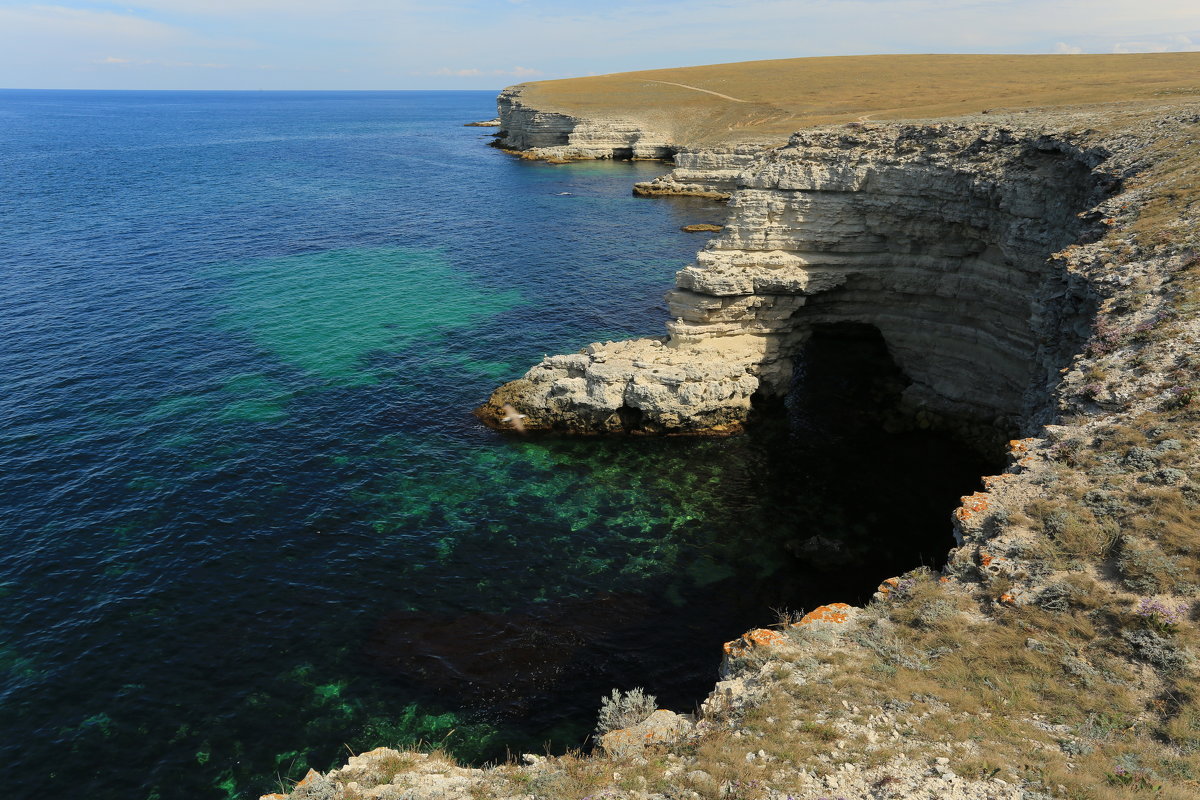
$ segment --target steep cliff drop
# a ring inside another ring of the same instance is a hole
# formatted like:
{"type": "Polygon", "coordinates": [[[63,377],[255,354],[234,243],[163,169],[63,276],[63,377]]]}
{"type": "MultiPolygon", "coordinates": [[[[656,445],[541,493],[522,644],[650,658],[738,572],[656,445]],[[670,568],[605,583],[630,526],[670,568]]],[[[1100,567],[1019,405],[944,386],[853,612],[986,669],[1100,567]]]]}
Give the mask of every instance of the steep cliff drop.
{"type": "Polygon", "coordinates": [[[666,296],[673,320],[661,338],[591,344],[580,353],[547,357],[521,379],[502,386],[477,413],[487,424],[500,427],[504,403],[526,414],[528,427],[586,433],[613,432],[719,435],[737,431],[748,421],[754,400],[781,397],[790,385],[792,362],[816,325],[851,321],[876,326],[910,382],[903,403],[920,424],[986,425],[1011,433],[1047,422],[1050,393],[1062,369],[1088,336],[1095,299],[1085,279],[1064,269],[1056,251],[1098,234],[1099,209],[1120,183],[1104,169],[1105,148],[1079,135],[956,125],[887,125],[801,132],[780,149],[760,150],[739,174],[726,228],[676,278],[676,288],[666,296]]]}

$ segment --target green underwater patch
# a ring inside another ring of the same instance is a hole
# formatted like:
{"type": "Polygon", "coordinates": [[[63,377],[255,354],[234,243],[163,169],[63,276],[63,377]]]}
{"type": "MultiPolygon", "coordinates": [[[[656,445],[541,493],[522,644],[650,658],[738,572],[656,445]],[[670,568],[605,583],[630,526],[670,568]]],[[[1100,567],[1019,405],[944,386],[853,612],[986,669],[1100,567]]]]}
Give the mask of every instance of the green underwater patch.
{"type": "Polygon", "coordinates": [[[376,533],[394,542],[395,569],[421,582],[434,581],[443,569],[464,563],[488,564],[505,573],[503,594],[493,581],[477,581],[465,589],[486,594],[487,608],[508,608],[530,600],[576,597],[584,585],[591,591],[630,590],[683,593],[744,574],[770,574],[786,563],[780,540],[770,535],[786,530],[771,519],[733,521],[723,476],[739,469],[738,449],[719,442],[697,442],[680,445],[633,447],[621,441],[519,440],[471,446],[434,435],[392,435],[386,444],[394,467],[376,483],[357,492],[354,500],[376,510],[371,524],[376,533]],[[743,540],[722,535],[733,526],[754,530],[755,548],[745,548],[743,540]],[[729,458],[697,458],[696,449],[724,448],[729,458]]]}
{"type": "MultiPolygon", "coordinates": [[[[293,393],[281,383],[260,374],[248,373],[231,377],[211,391],[166,398],[153,406],[141,416],[148,422],[163,420],[184,421],[192,428],[210,424],[231,423],[270,423],[286,419],[293,393]]],[[[185,447],[195,443],[200,437],[194,434],[182,433],[163,440],[164,447],[185,447]]]]}
{"type": "Polygon", "coordinates": [[[378,371],[370,369],[365,359],[372,354],[401,351],[445,331],[475,325],[481,320],[513,307],[521,299],[516,291],[490,292],[476,285],[437,251],[384,247],[333,250],[219,265],[215,268],[228,282],[227,310],[217,320],[222,328],[244,334],[282,361],[325,382],[345,386],[366,385],[378,379],[378,371]]]}

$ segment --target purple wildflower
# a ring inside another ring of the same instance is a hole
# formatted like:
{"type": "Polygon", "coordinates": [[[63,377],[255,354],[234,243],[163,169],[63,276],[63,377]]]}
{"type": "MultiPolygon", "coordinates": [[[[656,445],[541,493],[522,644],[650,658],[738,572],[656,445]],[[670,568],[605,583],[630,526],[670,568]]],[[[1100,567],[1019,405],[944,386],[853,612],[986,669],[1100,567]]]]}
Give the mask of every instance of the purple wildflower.
{"type": "Polygon", "coordinates": [[[1163,630],[1169,629],[1179,624],[1185,617],[1189,610],[1189,606],[1185,603],[1173,608],[1168,606],[1159,599],[1143,598],[1134,613],[1139,617],[1149,622],[1155,626],[1163,630]]]}

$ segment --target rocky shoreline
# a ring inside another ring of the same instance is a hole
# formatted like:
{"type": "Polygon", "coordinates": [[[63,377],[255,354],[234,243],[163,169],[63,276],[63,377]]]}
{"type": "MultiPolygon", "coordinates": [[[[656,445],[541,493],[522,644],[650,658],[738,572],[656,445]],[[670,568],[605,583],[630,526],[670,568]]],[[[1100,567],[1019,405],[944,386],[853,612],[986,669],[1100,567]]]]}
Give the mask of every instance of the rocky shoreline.
{"type": "Polygon", "coordinates": [[[1200,592],[1200,321],[1200,206],[1193,202],[1200,105],[1043,110],[1003,117],[844,125],[800,131],[778,148],[755,142],[694,149],[635,119],[590,119],[529,105],[516,86],[500,95],[501,145],[536,158],[676,158],[675,171],[638,192],[732,197],[725,227],[678,276],[668,299],[675,319],[661,338],[592,344],[575,354],[550,356],[496,393],[477,413],[489,425],[504,429],[505,404],[526,415],[528,428],[586,433],[731,434],[745,426],[754,402],[786,392],[793,356],[817,327],[852,322],[876,326],[911,382],[903,398],[911,423],[1009,437],[1007,467],[952,512],[958,545],[939,574],[924,570],[886,580],[867,608],[830,607],[747,634],[726,646],[722,677],[695,719],[665,712],[605,741],[602,751],[467,770],[440,754],[366,753],[326,776],[312,773],[287,796],[294,798],[908,798],[1117,798],[1142,790],[1164,798],[1194,797],[1200,780],[1200,716],[1195,595],[1200,592]]]}
{"type": "Polygon", "coordinates": [[[745,425],[753,398],[781,398],[790,384],[792,362],[815,328],[853,321],[878,327],[898,364],[912,380],[903,400],[914,418],[986,424],[1012,434],[1031,431],[1054,414],[1046,405],[1060,372],[1087,337],[1098,292],[1066,271],[1053,253],[1104,235],[1102,223],[1123,201],[1112,199],[1120,180],[1107,165],[1111,148],[1068,131],[1016,130],[988,126],[890,124],[801,132],[781,148],[744,152],[746,160],[724,229],[676,277],[676,288],[666,296],[671,315],[665,338],[591,344],[578,354],[548,357],[519,380],[504,386],[479,413],[486,423],[502,428],[500,409],[509,403],[527,416],[527,427],[577,432],[726,433],[745,425]]]}

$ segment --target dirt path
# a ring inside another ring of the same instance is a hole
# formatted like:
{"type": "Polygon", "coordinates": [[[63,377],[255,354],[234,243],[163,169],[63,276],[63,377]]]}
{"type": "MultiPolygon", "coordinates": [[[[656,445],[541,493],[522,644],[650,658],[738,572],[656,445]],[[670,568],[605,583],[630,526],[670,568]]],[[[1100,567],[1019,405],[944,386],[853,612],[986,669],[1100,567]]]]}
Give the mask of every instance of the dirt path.
{"type": "Polygon", "coordinates": [[[724,99],[735,102],[743,103],[748,101],[717,92],[685,84],[666,81],[652,80],[651,82],[676,86],[697,91],[706,93],[724,99]]]}

